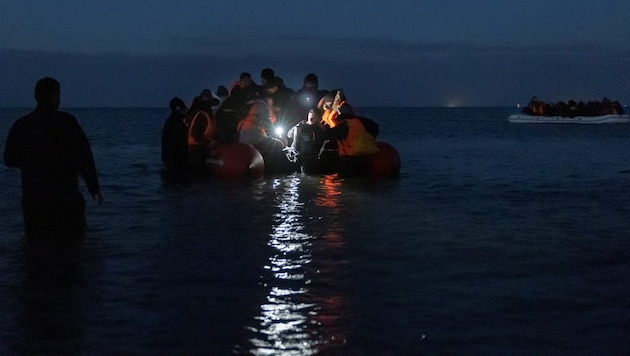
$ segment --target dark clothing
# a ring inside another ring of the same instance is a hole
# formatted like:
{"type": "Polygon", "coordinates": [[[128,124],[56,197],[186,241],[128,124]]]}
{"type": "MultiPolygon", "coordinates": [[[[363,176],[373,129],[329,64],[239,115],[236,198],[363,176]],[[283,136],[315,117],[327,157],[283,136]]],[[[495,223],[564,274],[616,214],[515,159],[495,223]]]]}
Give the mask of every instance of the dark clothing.
{"type": "Polygon", "coordinates": [[[21,168],[22,198],[26,232],[46,232],[50,230],[59,230],[81,232],[85,230],[84,201],[80,192],[77,176],[82,175],[90,193],[94,196],[100,192],[96,168],[88,139],[74,116],[43,105],[38,105],[33,112],[17,120],[12,127],[7,138],[4,156],[5,166],[21,168]]]}
{"type": "Polygon", "coordinates": [[[316,109],[320,99],[326,95],[327,91],[323,90],[319,90],[315,88],[302,88],[298,90],[293,98],[297,117],[298,117],[302,120],[307,117],[308,113],[311,109],[316,109]]]}
{"type": "Polygon", "coordinates": [[[271,95],[273,109],[277,122],[274,124],[286,129],[291,128],[306,117],[299,117],[296,104],[294,101],[294,97],[295,93],[292,89],[282,86],[276,92],[271,95]]]}
{"type": "Polygon", "coordinates": [[[23,216],[25,224],[25,235],[31,237],[54,236],[55,240],[64,239],[74,239],[80,237],[86,229],[85,208],[84,198],[80,192],[76,191],[67,194],[63,196],[51,197],[29,198],[25,196],[22,197],[23,216]]]}
{"type": "Polygon", "coordinates": [[[161,157],[165,167],[172,170],[182,171],[186,169],[187,165],[187,154],[188,150],[187,135],[187,128],[184,121],[184,116],[180,113],[174,110],[166,120],[163,127],[161,143],[162,144],[161,157]]]}

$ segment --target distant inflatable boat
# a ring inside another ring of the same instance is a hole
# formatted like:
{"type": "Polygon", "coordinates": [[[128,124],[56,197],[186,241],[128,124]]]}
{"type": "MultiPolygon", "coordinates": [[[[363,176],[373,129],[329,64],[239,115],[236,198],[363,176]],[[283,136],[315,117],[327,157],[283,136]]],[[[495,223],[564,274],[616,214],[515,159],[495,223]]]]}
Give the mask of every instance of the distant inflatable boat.
{"type": "Polygon", "coordinates": [[[523,114],[515,114],[508,117],[508,121],[512,123],[554,123],[577,124],[589,124],[612,123],[626,123],[630,122],[630,115],[623,115],[613,114],[597,116],[577,116],[573,117],[551,116],[538,116],[523,114]]]}

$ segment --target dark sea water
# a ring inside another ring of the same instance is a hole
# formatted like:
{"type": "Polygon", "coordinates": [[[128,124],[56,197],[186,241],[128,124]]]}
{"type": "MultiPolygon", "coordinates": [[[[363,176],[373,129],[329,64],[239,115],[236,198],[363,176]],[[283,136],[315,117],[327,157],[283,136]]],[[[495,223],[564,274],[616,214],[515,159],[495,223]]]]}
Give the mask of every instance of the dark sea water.
{"type": "MultiPolygon", "coordinates": [[[[86,197],[89,231],[83,244],[71,249],[38,255],[22,243],[19,171],[0,168],[0,354],[52,352],[66,354],[202,354],[307,355],[315,353],[353,355],[452,354],[628,354],[630,347],[630,124],[575,125],[511,124],[506,121],[513,108],[360,108],[356,111],[380,123],[380,140],[394,144],[403,159],[400,177],[386,181],[291,174],[239,184],[209,180],[178,183],[162,178],[159,139],[167,109],[72,109],[90,138],[106,200],[100,208],[86,197]]],[[[1,109],[0,130],[2,149],[10,123],[30,109],[1,109]]]]}

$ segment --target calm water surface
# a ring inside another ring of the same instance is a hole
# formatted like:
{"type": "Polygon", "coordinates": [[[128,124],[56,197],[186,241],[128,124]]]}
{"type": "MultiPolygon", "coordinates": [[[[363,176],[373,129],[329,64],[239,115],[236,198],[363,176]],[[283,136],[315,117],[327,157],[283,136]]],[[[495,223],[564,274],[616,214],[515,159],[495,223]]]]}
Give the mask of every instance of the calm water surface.
{"type": "MultiPolygon", "coordinates": [[[[508,124],[509,108],[369,108],[356,110],[380,123],[381,139],[398,148],[403,162],[400,178],[381,181],[295,174],[239,183],[213,181],[174,182],[161,176],[159,136],[168,112],[164,109],[69,109],[78,117],[91,141],[106,199],[104,206],[87,203],[89,233],[83,244],[62,250],[33,248],[22,244],[19,171],[3,168],[0,177],[0,353],[174,353],[253,354],[257,355],[482,353],[487,354],[622,354],[630,351],[630,241],[628,234],[630,211],[630,126],[623,124],[589,125],[508,124]]],[[[1,109],[0,132],[2,147],[11,123],[30,109],[1,109]]]]}

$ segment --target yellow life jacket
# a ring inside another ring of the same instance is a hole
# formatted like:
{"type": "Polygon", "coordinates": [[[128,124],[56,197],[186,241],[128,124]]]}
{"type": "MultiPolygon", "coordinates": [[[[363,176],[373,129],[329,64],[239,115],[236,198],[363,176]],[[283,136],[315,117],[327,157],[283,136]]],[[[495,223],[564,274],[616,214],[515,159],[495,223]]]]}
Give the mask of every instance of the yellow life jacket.
{"type": "Polygon", "coordinates": [[[356,118],[351,118],[344,120],[348,126],[348,133],[345,139],[339,140],[339,144],[338,147],[340,156],[359,156],[372,154],[378,152],[376,140],[365,128],[360,119],[356,118]]]}

